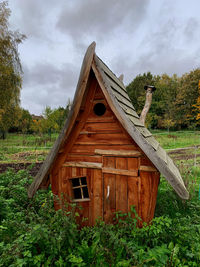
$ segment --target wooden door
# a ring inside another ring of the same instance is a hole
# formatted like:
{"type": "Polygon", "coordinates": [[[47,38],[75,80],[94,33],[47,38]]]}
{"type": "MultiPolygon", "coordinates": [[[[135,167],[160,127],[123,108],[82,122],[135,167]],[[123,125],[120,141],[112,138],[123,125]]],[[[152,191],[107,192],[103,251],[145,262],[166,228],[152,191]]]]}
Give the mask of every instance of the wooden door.
{"type": "MultiPolygon", "coordinates": [[[[120,211],[126,214],[130,208],[130,204],[133,204],[134,204],[134,200],[130,203],[131,196],[128,196],[132,189],[132,187],[129,191],[129,184],[134,182],[137,183],[138,177],[138,158],[119,157],[109,156],[103,156],[103,166],[102,170],[103,178],[103,218],[106,223],[111,223],[113,219],[115,211],[120,211]]],[[[137,192],[137,187],[136,190],[137,192]]]]}

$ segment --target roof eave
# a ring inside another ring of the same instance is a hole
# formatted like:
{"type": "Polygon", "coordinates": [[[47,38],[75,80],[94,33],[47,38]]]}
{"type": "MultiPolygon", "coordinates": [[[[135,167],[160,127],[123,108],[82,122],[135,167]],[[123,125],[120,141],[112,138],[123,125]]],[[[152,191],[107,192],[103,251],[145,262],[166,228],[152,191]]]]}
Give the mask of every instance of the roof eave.
{"type": "Polygon", "coordinates": [[[82,65],[76,90],[73,103],[69,115],[68,119],[67,119],[63,128],[59,136],[53,146],[46,159],[42,165],[38,173],[34,179],[34,180],[28,190],[28,198],[32,198],[42,183],[43,181],[47,176],[50,170],[50,169],[56,158],[58,153],[67,137],[68,137],[71,131],[78,113],[86,87],[89,76],[94,55],[95,51],[96,44],[94,41],[88,48],[85,54],[82,65]]]}
{"type": "Polygon", "coordinates": [[[147,142],[145,138],[143,138],[141,134],[137,129],[137,128],[133,126],[127,118],[120,106],[115,97],[112,93],[111,89],[107,80],[101,69],[99,68],[98,63],[98,59],[96,55],[94,57],[94,61],[92,65],[93,70],[106,99],[110,107],[120,122],[123,127],[129,134],[149,159],[149,155],[151,155],[150,159],[155,166],[171,185],[179,196],[183,199],[187,199],[189,198],[189,194],[185,187],[181,182],[177,181],[176,176],[171,172],[162,159],[157,156],[156,152],[152,146],[147,142]]]}

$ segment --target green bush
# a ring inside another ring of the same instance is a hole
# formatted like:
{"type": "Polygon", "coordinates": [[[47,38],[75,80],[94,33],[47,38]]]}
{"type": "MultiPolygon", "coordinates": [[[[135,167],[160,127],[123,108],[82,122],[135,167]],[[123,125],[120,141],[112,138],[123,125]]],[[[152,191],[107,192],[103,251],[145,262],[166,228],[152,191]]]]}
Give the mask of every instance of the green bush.
{"type": "MultiPolygon", "coordinates": [[[[198,190],[193,190],[189,201],[181,201],[165,181],[161,181],[158,196],[156,211],[156,216],[150,225],[144,225],[142,229],[136,228],[137,218],[131,218],[131,213],[125,214],[117,212],[115,218],[115,224],[111,225],[106,225],[103,221],[99,220],[94,227],[86,227],[79,229],[75,222],[74,212],[66,212],[66,209],[55,211],[53,204],[53,196],[51,191],[39,191],[33,199],[28,199],[27,194],[27,188],[30,184],[32,180],[26,171],[20,171],[16,174],[12,169],[0,175],[0,266],[182,266],[200,266],[200,202],[198,199],[198,190]]],[[[198,175],[198,170],[192,170],[191,176],[198,175]]],[[[133,207],[132,212],[136,213],[133,207]]]]}

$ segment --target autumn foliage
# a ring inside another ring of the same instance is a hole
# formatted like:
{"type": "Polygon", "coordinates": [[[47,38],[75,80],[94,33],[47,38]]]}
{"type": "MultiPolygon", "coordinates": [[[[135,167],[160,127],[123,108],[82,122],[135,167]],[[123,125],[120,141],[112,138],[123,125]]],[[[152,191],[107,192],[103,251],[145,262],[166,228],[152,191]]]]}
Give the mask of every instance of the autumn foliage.
{"type": "Polygon", "coordinates": [[[142,110],[145,100],[145,90],[143,89],[146,84],[154,85],[157,89],[154,94],[151,108],[147,117],[146,125],[151,128],[168,129],[194,129],[199,127],[200,123],[200,90],[199,86],[200,76],[200,69],[198,68],[182,75],[183,76],[179,77],[175,74],[171,76],[166,74],[160,75],[154,75],[149,72],[142,75],[138,75],[127,87],[128,92],[130,97],[137,112],[140,114],[142,110]]]}

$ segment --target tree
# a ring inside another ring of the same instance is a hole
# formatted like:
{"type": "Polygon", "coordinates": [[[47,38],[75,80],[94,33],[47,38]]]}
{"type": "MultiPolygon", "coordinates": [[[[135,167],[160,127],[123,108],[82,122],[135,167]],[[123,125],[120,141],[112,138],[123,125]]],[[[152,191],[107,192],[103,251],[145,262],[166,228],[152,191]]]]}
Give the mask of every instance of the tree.
{"type": "Polygon", "coordinates": [[[8,21],[10,14],[10,9],[6,6],[8,6],[7,0],[0,3],[0,131],[3,132],[3,138],[5,135],[5,133],[14,122],[13,112],[19,108],[20,96],[20,91],[22,83],[22,70],[18,50],[18,46],[26,37],[18,32],[14,32],[9,29],[9,25],[8,21]]]}
{"type": "Polygon", "coordinates": [[[180,78],[178,78],[176,74],[172,75],[171,77],[166,74],[162,74],[164,75],[161,75],[159,80],[156,82],[156,86],[157,90],[155,94],[155,99],[154,103],[155,107],[152,107],[153,111],[155,114],[159,114],[159,117],[157,123],[157,127],[160,128],[167,128],[169,131],[169,128],[174,127],[176,123],[175,110],[175,103],[178,89],[180,80],[180,78]]]}
{"type": "Polygon", "coordinates": [[[142,110],[145,102],[145,93],[144,86],[147,85],[155,85],[156,77],[157,76],[153,76],[149,71],[148,73],[144,73],[142,76],[141,74],[137,76],[136,77],[126,88],[130,98],[132,102],[134,107],[138,113],[141,113],[142,110]]]}
{"type": "MultiPolygon", "coordinates": [[[[147,73],[142,74],[144,75],[139,75],[126,87],[127,91],[135,109],[139,115],[144,107],[146,95],[146,91],[144,90],[144,86],[147,85],[156,85],[160,78],[161,77],[153,75],[149,72],[147,73]]],[[[156,128],[158,123],[159,118],[161,113],[160,111],[161,109],[160,105],[161,103],[160,92],[157,87],[157,89],[155,93],[153,93],[152,104],[149,112],[147,115],[146,122],[146,126],[156,128]]]]}
{"type": "Polygon", "coordinates": [[[33,122],[32,117],[28,110],[22,109],[21,108],[18,122],[18,131],[22,132],[23,134],[28,132],[32,129],[31,128],[33,122]]]}
{"type": "Polygon", "coordinates": [[[43,132],[47,132],[51,135],[51,131],[58,132],[62,129],[64,122],[68,115],[70,106],[70,101],[69,101],[66,107],[67,108],[59,107],[56,109],[51,109],[51,107],[47,106],[44,111],[43,113],[44,119],[42,122],[43,128],[43,132]]]}
{"type": "Polygon", "coordinates": [[[200,69],[196,69],[192,71],[183,75],[180,80],[180,84],[177,92],[176,103],[175,101],[176,109],[176,116],[179,127],[186,128],[194,128],[198,125],[196,119],[199,112],[198,105],[198,100],[199,94],[198,85],[200,78],[200,69]]]}

